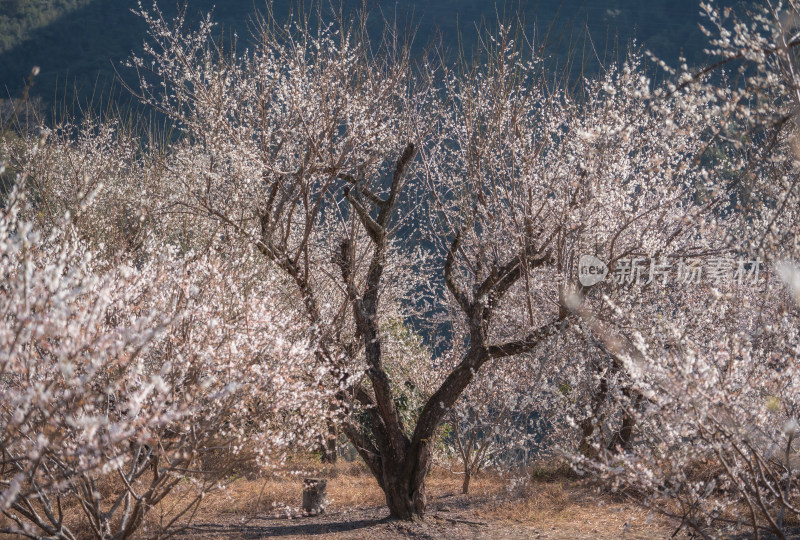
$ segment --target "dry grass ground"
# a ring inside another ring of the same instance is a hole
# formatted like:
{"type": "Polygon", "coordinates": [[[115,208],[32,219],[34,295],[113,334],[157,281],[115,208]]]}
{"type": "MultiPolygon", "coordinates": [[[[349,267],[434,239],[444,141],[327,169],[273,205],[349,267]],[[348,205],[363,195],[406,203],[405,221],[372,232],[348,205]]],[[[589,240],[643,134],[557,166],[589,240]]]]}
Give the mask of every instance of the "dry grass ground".
{"type": "MultiPolygon", "coordinates": [[[[632,505],[601,494],[564,475],[540,479],[520,488],[509,490],[508,481],[484,473],[475,480],[467,497],[460,494],[461,478],[446,470],[434,469],[428,481],[429,513],[423,522],[401,523],[389,520],[382,493],[373,479],[360,463],[343,463],[333,468],[321,468],[309,462],[295,463],[296,474],[285,473],[264,479],[242,477],[232,482],[225,491],[209,496],[191,526],[180,535],[184,538],[245,539],[276,537],[289,539],[312,538],[323,540],[425,538],[470,538],[601,539],[669,539],[674,527],[632,505]],[[303,476],[320,476],[328,479],[328,508],[324,515],[312,517],[298,517],[303,476]]],[[[153,512],[150,519],[157,522],[160,512],[168,516],[170,501],[160,511],[153,512]]]]}
{"type": "MultiPolygon", "coordinates": [[[[643,540],[671,538],[674,526],[628,503],[598,492],[563,473],[547,469],[525,485],[510,490],[508,481],[487,473],[474,478],[469,495],[461,495],[461,476],[435,467],[428,480],[428,512],[424,521],[406,523],[389,520],[383,496],[375,481],[360,462],[341,463],[333,467],[323,467],[313,461],[301,460],[289,464],[286,469],[266,478],[244,473],[230,482],[226,489],[208,495],[185,529],[177,535],[183,539],[245,540],[277,537],[288,539],[311,538],[321,540],[392,540],[404,538],[442,539],[528,539],[595,540],[610,539],[643,540]],[[321,516],[301,517],[302,479],[308,475],[327,478],[329,507],[321,516]]],[[[185,481],[149,513],[137,537],[148,538],[182,508],[193,492],[190,481],[185,481]]],[[[81,538],[89,538],[89,528],[83,523],[81,510],[74,501],[67,501],[64,509],[71,529],[81,538]]],[[[110,479],[103,491],[120,489],[110,479]]]]}

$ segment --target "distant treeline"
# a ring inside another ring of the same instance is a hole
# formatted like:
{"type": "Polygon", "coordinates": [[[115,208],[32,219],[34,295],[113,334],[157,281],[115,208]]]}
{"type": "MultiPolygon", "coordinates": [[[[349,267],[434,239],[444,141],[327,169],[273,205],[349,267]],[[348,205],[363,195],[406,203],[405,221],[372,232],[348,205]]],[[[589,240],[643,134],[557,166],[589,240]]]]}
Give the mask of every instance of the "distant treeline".
{"type": "MultiPolygon", "coordinates": [[[[136,7],[136,0],[0,0],[0,98],[19,96],[32,65],[42,66],[33,93],[42,97],[46,103],[78,96],[83,102],[108,90],[115,78],[115,67],[124,78],[126,74],[119,64],[133,52],[140,51],[146,27],[130,10],[136,7]]],[[[593,69],[601,62],[607,63],[619,57],[634,39],[673,63],[682,52],[694,63],[702,63],[704,39],[697,25],[702,21],[698,0],[541,0],[520,3],[520,11],[530,29],[542,40],[548,28],[548,52],[557,64],[572,58],[575,66],[593,69]]],[[[381,15],[398,20],[402,26],[416,29],[416,44],[419,50],[438,38],[453,52],[459,42],[467,52],[473,48],[476,24],[496,22],[497,18],[518,11],[510,2],[497,2],[497,6],[484,0],[412,0],[403,2],[373,0],[367,4],[373,9],[376,26],[381,15]]],[[[250,35],[249,24],[254,9],[264,8],[264,0],[187,0],[190,18],[214,8],[215,19],[229,36],[232,30],[240,36],[240,43],[246,45],[250,35]]],[[[295,2],[275,2],[274,8],[277,18],[287,17],[295,2]]],[[[158,3],[169,17],[176,12],[176,0],[164,0],[158,3]]],[[[360,1],[348,0],[344,6],[357,7],[360,1]]]]}
{"type": "Polygon", "coordinates": [[[93,0],[0,0],[0,54],[4,53],[23,41],[35,30],[46,26],[54,22],[60,17],[71,11],[89,4],[93,0]]]}

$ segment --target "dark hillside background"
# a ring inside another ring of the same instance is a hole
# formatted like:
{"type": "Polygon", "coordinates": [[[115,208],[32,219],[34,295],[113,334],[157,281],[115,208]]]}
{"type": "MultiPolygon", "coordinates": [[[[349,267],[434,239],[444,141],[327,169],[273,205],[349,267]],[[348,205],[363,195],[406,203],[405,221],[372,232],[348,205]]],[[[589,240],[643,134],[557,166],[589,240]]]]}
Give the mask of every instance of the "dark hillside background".
{"type": "MultiPolygon", "coordinates": [[[[562,64],[570,53],[575,65],[583,63],[588,70],[596,69],[592,49],[609,62],[634,39],[673,64],[683,52],[692,64],[702,64],[705,39],[697,26],[702,20],[698,0],[544,0],[505,4],[482,0],[412,0],[403,2],[387,0],[367,0],[374,13],[373,18],[377,23],[381,13],[405,23],[410,20],[418,27],[415,45],[421,48],[440,34],[445,45],[455,49],[460,28],[465,49],[469,50],[475,39],[475,26],[483,20],[493,25],[499,13],[515,11],[520,6],[528,27],[536,26],[540,36],[547,27],[551,28],[548,52],[554,64],[562,64]]],[[[115,80],[113,65],[125,76],[127,72],[120,64],[133,51],[140,51],[146,26],[129,10],[136,6],[136,0],[0,0],[0,98],[19,97],[32,66],[41,66],[32,94],[40,97],[45,105],[68,101],[77,95],[83,104],[93,96],[108,96],[115,80]]],[[[213,9],[220,29],[237,31],[242,46],[249,40],[248,22],[253,12],[264,6],[263,0],[188,0],[189,19],[213,9]]],[[[273,8],[277,16],[285,18],[296,2],[276,1],[273,8]]],[[[175,15],[176,0],[162,0],[158,3],[168,16],[175,15]]],[[[345,6],[357,7],[361,1],[345,0],[345,6]]],[[[144,0],[143,4],[149,7],[151,0],[144,0]]],[[[127,94],[118,90],[117,98],[127,94]]]]}

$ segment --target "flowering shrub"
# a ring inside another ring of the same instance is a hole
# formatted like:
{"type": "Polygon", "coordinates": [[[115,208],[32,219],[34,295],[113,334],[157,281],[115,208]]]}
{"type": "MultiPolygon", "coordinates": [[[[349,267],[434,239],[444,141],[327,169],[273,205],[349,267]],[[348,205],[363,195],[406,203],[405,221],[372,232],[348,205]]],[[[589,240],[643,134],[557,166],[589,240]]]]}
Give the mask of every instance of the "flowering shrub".
{"type": "Polygon", "coordinates": [[[309,332],[269,300],[276,289],[270,280],[238,269],[234,280],[231,264],[212,255],[179,257],[168,250],[135,268],[120,264],[104,270],[77,235],[68,214],[47,234],[21,217],[29,208],[17,189],[9,198],[0,218],[2,244],[1,355],[2,513],[8,518],[4,530],[32,536],[76,537],[76,510],[81,513],[89,534],[99,538],[128,538],[145,523],[145,514],[186,478],[195,493],[183,499],[185,505],[158,528],[166,530],[194,511],[205,493],[216,488],[245,461],[256,459],[263,467],[281,458],[282,452],[309,444],[316,437],[316,405],[326,400],[315,383],[319,375],[309,358],[309,332]],[[226,459],[211,459],[222,451],[226,459]]]}

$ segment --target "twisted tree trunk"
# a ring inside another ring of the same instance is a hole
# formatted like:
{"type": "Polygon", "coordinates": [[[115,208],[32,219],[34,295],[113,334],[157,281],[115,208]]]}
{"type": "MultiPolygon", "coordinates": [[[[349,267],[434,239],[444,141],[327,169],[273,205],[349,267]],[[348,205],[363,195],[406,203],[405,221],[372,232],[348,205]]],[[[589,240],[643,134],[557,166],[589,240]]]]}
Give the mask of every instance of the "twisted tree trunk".
{"type": "Polygon", "coordinates": [[[496,263],[487,277],[468,294],[460,285],[453,270],[461,239],[460,232],[452,242],[444,268],[445,280],[449,290],[459,304],[468,323],[470,343],[468,351],[424,405],[411,435],[407,432],[394,402],[389,378],[383,367],[382,337],[379,328],[379,306],[382,278],[386,256],[389,225],[405,169],[414,156],[415,146],[409,143],[397,162],[388,196],[385,200],[361,186],[352,178],[345,178],[358,189],[346,190],[345,197],[373,243],[373,250],[365,282],[358,288],[354,279],[354,246],[348,238],[341,241],[336,259],[351,304],[358,335],[362,340],[371,391],[357,385],[351,389],[353,398],[359,401],[370,418],[370,432],[345,420],[344,431],[356,448],[383,490],[392,518],[408,519],[425,514],[425,479],[431,464],[431,449],[437,429],[444,417],[484,363],[490,360],[524,353],[534,348],[544,339],[563,328],[565,315],[519,339],[496,345],[488,344],[490,323],[498,302],[526,271],[548,263],[551,253],[544,253],[531,244],[503,264],[496,263]]]}

